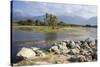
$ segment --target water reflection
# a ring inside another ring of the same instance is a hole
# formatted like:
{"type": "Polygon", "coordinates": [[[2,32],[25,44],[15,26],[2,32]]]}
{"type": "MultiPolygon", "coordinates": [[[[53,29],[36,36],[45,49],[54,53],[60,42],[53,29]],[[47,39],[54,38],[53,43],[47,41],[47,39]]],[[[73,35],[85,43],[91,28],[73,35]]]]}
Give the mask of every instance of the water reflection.
{"type": "Polygon", "coordinates": [[[45,33],[45,41],[48,42],[57,40],[57,33],[52,32],[50,33],[45,33]]]}

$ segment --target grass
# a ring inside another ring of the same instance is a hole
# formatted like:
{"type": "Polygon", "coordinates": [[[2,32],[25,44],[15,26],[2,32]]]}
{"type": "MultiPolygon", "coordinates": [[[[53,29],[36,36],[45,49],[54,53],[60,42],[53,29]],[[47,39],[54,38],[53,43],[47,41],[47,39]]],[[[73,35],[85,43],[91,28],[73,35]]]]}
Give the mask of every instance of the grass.
{"type": "Polygon", "coordinates": [[[62,27],[59,27],[59,25],[56,29],[52,29],[52,27],[48,26],[35,26],[29,25],[31,26],[27,25],[13,25],[13,27],[12,25],[13,29],[27,31],[32,31],[32,30],[36,31],[49,32],[66,32],[68,35],[68,33],[71,34],[75,33],[73,34],[76,35],[87,34],[89,32],[85,32],[87,31],[83,28],[81,27],[64,27],[66,26],[62,27]]]}
{"type": "Polygon", "coordinates": [[[17,25],[19,26],[13,26],[13,29],[22,30],[33,30],[38,31],[51,32],[57,32],[59,30],[57,29],[52,29],[52,27],[48,26],[21,26],[17,25]]]}

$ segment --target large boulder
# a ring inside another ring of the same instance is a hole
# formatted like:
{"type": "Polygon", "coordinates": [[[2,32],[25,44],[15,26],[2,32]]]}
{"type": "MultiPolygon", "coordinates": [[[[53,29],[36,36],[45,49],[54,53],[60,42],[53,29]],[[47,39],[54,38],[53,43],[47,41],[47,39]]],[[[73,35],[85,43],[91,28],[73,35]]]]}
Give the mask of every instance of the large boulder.
{"type": "Polygon", "coordinates": [[[29,58],[28,59],[32,58],[36,56],[36,54],[33,50],[29,48],[24,47],[17,53],[17,57],[18,56],[25,58],[29,58]]]}

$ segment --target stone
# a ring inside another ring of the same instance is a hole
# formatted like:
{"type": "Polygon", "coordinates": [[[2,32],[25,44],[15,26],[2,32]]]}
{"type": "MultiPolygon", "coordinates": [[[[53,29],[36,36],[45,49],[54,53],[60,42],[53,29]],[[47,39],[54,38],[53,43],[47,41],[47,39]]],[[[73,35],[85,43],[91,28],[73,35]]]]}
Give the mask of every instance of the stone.
{"type": "Polygon", "coordinates": [[[35,47],[31,47],[34,52],[36,52],[36,56],[45,56],[45,53],[41,50],[40,49],[40,48],[35,47]]]}
{"type": "Polygon", "coordinates": [[[80,52],[81,51],[77,48],[73,49],[71,49],[72,53],[75,54],[79,54],[80,52]]]}
{"type": "Polygon", "coordinates": [[[71,40],[70,42],[71,48],[75,48],[75,42],[71,40]]]}
{"type": "Polygon", "coordinates": [[[60,53],[59,48],[58,50],[58,46],[52,46],[49,50],[50,52],[54,52],[58,54],[60,53]]]}
{"type": "Polygon", "coordinates": [[[44,52],[40,50],[37,50],[35,51],[37,56],[45,57],[46,56],[44,52]]]}
{"type": "Polygon", "coordinates": [[[79,45],[83,44],[79,41],[75,42],[79,45]]]}
{"type": "Polygon", "coordinates": [[[93,40],[89,42],[89,46],[94,50],[98,49],[97,48],[97,45],[95,40],[93,40]]]}
{"type": "Polygon", "coordinates": [[[59,49],[69,49],[64,45],[60,45],[59,43],[58,48],[59,49]]]}
{"type": "Polygon", "coordinates": [[[80,49],[80,48],[79,44],[74,45],[76,46],[76,48],[80,49]]]}
{"type": "Polygon", "coordinates": [[[35,51],[41,49],[36,47],[31,47],[32,50],[35,51]]]}
{"type": "Polygon", "coordinates": [[[86,61],[86,57],[83,55],[79,55],[78,57],[78,61],[81,62],[82,62],[86,61]]]}
{"type": "Polygon", "coordinates": [[[21,57],[29,59],[30,58],[32,58],[36,56],[36,54],[33,50],[29,48],[23,47],[17,54],[17,56],[21,56],[21,57]]]}
{"type": "Polygon", "coordinates": [[[66,43],[65,42],[61,42],[61,45],[65,47],[66,47],[66,43]]]}
{"type": "Polygon", "coordinates": [[[92,61],[92,56],[86,56],[86,60],[89,62],[92,61]]]}

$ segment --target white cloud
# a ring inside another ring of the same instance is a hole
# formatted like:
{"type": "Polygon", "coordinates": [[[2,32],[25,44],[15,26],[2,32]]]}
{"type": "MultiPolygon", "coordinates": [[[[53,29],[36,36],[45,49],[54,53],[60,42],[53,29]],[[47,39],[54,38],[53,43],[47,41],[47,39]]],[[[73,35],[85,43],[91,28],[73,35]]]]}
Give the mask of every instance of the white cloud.
{"type": "Polygon", "coordinates": [[[77,16],[81,16],[85,18],[89,18],[95,16],[97,16],[97,7],[92,5],[80,5],[70,4],[66,4],[52,3],[38,2],[25,2],[24,0],[23,4],[25,5],[20,4],[21,7],[17,8],[14,9],[19,9],[19,12],[22,13],[23,13],[30,16],[42,15],[43,14],[46,12],[52,13],[56,15],[66,15],[77,16]]]}

